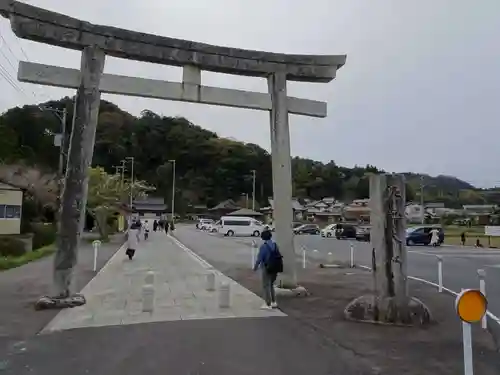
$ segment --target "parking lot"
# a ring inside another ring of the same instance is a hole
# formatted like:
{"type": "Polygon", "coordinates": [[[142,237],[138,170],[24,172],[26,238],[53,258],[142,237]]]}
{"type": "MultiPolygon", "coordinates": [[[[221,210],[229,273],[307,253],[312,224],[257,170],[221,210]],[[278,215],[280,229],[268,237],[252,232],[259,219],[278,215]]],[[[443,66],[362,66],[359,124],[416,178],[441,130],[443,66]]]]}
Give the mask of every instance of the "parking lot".
{"type": "MultiPolygon", "coordinates": [[[[409,275],[438,283],[437,260],[437,254],[443,257],[443,280],[444,286],[456,292],[460,292],[464,288],[479,288],[477,269],[486,269],[486,288],[489,301],[489,309],[495,316],[500,316],[500,250],[492,249],[479,249],[471,247],[451,246],[444,245],[437,248],[422,246],[414,246],[408,247],[408,269],[409,275]]],[[[347,240],[338,240],[334,238],[324,238],[319,235],[295,235],[295,248],[297,255],[302,255],[302,251],[306,251],[306,257],[310,259],[326,261],[331,258],[336,262],[348,263],[350,259],[350,247],[353,245],[355,265],[371,266],[371,243],[347,240]]],[[[253,241],[260,243],[260,238],[250,237],[225,237],[218,233],[208,233],[197,230],[194,226],[185,227],[185,230],[199,232],[206,236],[213,236],[222,238],[230,244],[250,247],[253,241]]],[[[203,246],[203,243],[191,245],[197,247],[203,246]]],[[[196,238],[200,238],[197,234],[196,238]]]]}

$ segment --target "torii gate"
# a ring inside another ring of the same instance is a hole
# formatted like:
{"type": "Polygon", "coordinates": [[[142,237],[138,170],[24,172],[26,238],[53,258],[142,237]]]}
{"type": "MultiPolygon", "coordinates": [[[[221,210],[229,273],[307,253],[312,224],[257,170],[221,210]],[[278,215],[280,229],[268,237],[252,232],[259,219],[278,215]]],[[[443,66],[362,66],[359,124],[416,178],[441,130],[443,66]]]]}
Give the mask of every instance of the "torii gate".
{"type": "Polygon", "coordinates": [[[72,270],[77,261],[76,253],[86,205],[88,176],[87,171],[91,165],[101,92],[106,93],[264,110],[270,111],[271,149],[273,178],[274,210],[277,241],[284,257],[285,269],[282,280],[284,286],[297,287],[297,281],[292,226],[293,221],[290,141],[288,113],[317,117],[326,117],[327,103],[287,96],[286,80],[327,83],[334,79],[337,70],[345,64],[346,55],[293,55],[223,47],[143,33],[107,26],[97,25],[13,0],[0,0],[0,15],[10,19],[12,29],[18,37],[48,44],[82,51],[80,71],[76,70],[21,61],[19,65],[18,80],[25,82],[77,89],[73,126],[68,153],[65,188],[62,192],[58,244],[54,268],[54,280],[60,297],[69,296],[72,270]],[[172,82],[115,75],[102,73],[106,55],[134,60],[183,67],[183,82],[172,82]],[[201,70],[230,74],[267,78],[269,94],[205,86],[201,85],[201,70]]]}

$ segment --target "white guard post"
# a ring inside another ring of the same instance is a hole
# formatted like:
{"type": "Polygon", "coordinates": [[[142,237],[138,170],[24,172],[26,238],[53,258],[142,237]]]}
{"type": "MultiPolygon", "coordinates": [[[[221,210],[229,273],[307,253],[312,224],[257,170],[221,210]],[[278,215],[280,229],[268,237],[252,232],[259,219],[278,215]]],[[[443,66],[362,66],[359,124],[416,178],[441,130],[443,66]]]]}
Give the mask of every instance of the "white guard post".
{"type": "MultiPolygon", "coordinates": [[[[483,269],[478,269],[477,272],[479,279],[479,289],[481,293],[485,296],[486,296],[485,279],[486,275],[486,271],[483,269]]],[[[482,317],[481,325],[483,329],[487,329],[487,318],[486,314],[482,317]]]]}
{"type": "Polygon", "coordinates": [[[306,250],[304,246],[302,246],[302,261],[303,269],[307,268],[306,267],[306,250]]]}
{"type": "Polygon", "coordinates": [[[473,366],[472,343],[471,323],[480,322],[485,315],[487,310],[487,301],[485,296],[479,290],[471,289],[465,289],[457,297],[455,303],[456,312],[462,321],[463,337],[464,367],[464,375],[473,375],[473,366]]]}
{"type": "Polygon", "coordinates": [[[352,242],[350,242],[350,267],[353,268],[354,266],[354,246],[352,242]]]}
{"type": "Polygon", "coordinates": [[[99,240],[94,240],[92,243],[94,252],[93,261],[93,272],[96,272],[97,268],[97,261],[99,249],[101,245],[101,241],[99,240]]]}
{"type": "Polygon", "coordinates": [[[442,293],[443,291],[443,259],[441,256],[437,256],[438,264],[438,289],[439,293],[442,293]]]}
{"type": "Polygon", "coordinates": [[[257,242],[254,240],[252,240],[251,253],[251,267],[253,268],[255,264],[256,260],[256,258],[257,242]]]}

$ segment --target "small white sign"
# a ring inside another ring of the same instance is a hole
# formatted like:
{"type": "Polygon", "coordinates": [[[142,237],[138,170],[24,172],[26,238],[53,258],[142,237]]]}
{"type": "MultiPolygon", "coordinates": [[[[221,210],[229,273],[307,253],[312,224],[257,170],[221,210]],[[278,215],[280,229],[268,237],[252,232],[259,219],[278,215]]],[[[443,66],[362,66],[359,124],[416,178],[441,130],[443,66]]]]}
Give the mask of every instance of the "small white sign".
{"type": "Polygon", "coordinates": [[[488,236],[500,236],[500,226],[485,226],[485,235],[488,236]]]}
{"type": "Polygon", "coordinates": [[[54,134],[54,146],[59,147],[61,147],[62,141],[62,134],[54,134]]]}

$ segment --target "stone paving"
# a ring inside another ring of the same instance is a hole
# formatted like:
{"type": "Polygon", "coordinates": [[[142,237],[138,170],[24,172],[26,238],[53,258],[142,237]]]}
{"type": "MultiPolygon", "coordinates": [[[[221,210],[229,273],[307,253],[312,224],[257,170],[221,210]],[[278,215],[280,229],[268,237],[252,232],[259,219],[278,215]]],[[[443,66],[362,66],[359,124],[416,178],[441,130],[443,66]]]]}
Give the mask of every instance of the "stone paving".
{"type": "Polygon", "coordinates": [[[125,255],[124,248],[117,252],[89,284],[82,291],[88,302],[84,306],[63,310],[44,328],[43,333],[76,328],[182,320],[202,319],[285,316],[280,310],[260,310],[263,300],[231,279],[225,276],[173,238],[166,236],[164,232],[157,233],[153,232],[148,241],[140,241],[140,248],[131,262],[125,255]],[[143,289],[148,271],[154,272],[154,308],[152,312],[143,312],[143,289]],[[221,283],[229,283],[231,296],[229,308],[219,308],[218,288],[221,283]],[[206,276],[212,271],[216,276],[216,291],[206,291],[206,276]]]}

